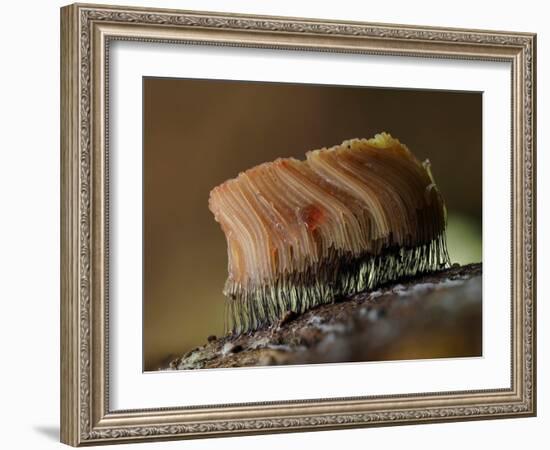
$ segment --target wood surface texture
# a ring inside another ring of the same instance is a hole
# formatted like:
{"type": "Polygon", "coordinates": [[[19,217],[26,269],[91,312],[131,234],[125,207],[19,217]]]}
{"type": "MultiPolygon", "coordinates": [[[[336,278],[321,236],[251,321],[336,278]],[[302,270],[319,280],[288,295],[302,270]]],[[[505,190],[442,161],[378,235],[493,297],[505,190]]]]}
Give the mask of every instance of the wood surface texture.
{"type": "Polygon", "coordinates": [[[273,326],[248,333],[217,338],[213,336],[206,337],[204,345],[170,361],[166,369],[199,369],[294,364],[356,362],[405,359],[482,356],[482,301],[481,264],[471,264],[464,266],[454,266],[447,270],[390,283],[380,288],[362,293],[346,299],[338,299],[333,303],[315,308],[301,315],[289,311],[283,320],[273,326]]]}

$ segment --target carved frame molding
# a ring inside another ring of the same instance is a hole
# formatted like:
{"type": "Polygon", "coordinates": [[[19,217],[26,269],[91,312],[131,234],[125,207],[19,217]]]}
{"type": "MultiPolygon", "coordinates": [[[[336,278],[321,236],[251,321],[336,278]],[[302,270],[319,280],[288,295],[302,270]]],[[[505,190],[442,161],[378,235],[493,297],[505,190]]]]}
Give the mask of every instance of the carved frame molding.
{"type": "Polygon", "coordinates": [[[61,303],[62,311],[61,350],[61,440],[73,446],[133,441],[317,430],[335,428],[526,416],[536,414],[535,263],[536,233],[535,188],[535,70],[536,38],[535,34],[363,23],[320,20],[75,4],[61,9],[61,173],[62,193],[61,303]],[[108,393],[108,237],[108,71],[109,43],[115,39],[299,50],[413,56],[417,57],[509,61],[512,68],[512,287],[512,386],[508,389],[298,401],[131,411],[110,411],[108,393]]]}

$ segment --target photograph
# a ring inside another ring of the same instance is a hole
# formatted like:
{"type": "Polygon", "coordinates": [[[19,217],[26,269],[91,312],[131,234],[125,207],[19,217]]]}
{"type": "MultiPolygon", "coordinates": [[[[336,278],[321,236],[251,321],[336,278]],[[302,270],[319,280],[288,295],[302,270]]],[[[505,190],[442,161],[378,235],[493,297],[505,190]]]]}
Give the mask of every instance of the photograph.
{"type": "Polygon", "coordinates": [[[482,357],[482,92],[182,78],[143,77],[143,371],[208,369],[468,357],[482,357]]]}
{"type": "Polygon", "coordinates": [[[73,4],[60,8],[60,327],[60,440],[72,446],[251,435],[527,417],[537,415],[536,344],[536,122],[537,32],[524,23],[516,28],[486,17],[453,24],[441,15],[431,21],[419,16],[392,21],[360,14],[348,21],[334,12],[317,17],[305,9],[294,15],[166,9],[150,5],[128,6],[73,4]]]}

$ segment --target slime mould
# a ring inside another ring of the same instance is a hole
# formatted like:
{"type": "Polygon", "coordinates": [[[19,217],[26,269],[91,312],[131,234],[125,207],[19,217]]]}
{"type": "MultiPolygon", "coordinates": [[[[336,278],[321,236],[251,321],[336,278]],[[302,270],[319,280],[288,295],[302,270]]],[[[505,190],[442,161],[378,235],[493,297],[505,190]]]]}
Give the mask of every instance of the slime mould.
{"type": "Polygon", "coordinates": [[[226,328],[233,333],[242,333],[278,322],[290,311],[300,314],[313,307],[332,302],[339,297],[352,295],[389,281],[449,267],[449,260],[445,239],[446,211],[443,199],[434,182],[428,161],[421,164],[405,146],[385,132],[370,139],[352,139],[335,146],[307,152],[305,160],[282,158],[256,166],[214,188],[210,193],[209,207],[225,234],[228,250],[228,277],[224,290],[226,297],[226,328]]]}

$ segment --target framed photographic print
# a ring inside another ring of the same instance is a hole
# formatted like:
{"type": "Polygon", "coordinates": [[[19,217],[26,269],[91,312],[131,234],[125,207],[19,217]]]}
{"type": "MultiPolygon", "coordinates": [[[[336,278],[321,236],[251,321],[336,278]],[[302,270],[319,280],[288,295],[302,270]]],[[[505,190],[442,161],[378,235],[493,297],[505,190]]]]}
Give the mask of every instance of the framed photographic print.
{"type": "Polygon", "coordinates": [[[530,33],[458,29],[77,4],[61,8],[62,319],[61,342],[61,440],[71,445],[97,444],[526,416],[536,415],[535,286],[535,134],[536,36],[530,33]]]}

